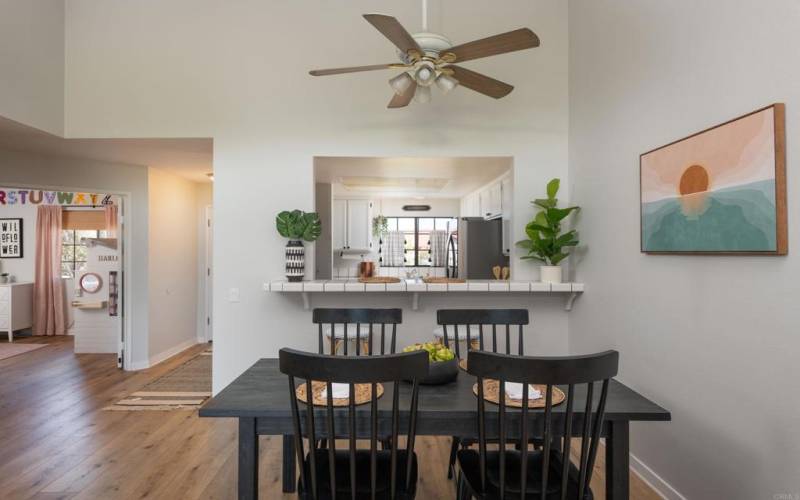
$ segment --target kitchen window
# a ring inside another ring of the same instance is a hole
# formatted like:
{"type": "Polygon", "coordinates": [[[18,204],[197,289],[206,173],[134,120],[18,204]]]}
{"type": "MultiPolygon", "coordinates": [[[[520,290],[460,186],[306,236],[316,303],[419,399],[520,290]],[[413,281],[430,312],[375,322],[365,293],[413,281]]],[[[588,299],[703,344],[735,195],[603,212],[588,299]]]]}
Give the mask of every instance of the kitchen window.
{"type": "Polygon", "coordinates": [[[100,237],[100,231],[96,230],[80,230],[68,229],[62,231],[62,246],[61,273],[63,278],[74,278],[78,272],[85,271],[86,267],[87,253],[87,246],[82,243],[82,238],[96,238],[100,237]]]}
{"type": "Polygon", "coordinates": [[[405,259],[404,266],[431,267],[431,256],[430,233],[434,230],[441,230],[450,233],[457,230],[457,218],[453,217],[387,217],[388,231],[401,231],[405,237],[404,253],[405,259]]]}

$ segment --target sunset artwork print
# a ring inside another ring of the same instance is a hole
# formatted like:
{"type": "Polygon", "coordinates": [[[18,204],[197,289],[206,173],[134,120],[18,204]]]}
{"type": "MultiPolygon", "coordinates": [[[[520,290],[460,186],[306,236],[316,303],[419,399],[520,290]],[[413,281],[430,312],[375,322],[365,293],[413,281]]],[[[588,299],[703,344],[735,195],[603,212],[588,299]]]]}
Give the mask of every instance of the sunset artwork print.
{"type": "Polygon", "coordinates": [[[784,141],[784,105],[776,104],[641,155],[640,160],[641,206],[641,250],[646,253],[747,254],[783,255],[787,252],[784,141]]]}

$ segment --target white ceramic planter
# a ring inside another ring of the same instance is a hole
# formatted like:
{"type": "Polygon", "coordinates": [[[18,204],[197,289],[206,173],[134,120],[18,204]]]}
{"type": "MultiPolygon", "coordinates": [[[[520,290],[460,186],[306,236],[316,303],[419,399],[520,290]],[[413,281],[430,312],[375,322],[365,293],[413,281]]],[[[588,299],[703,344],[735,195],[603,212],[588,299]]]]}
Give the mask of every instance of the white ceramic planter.
{"type": "Polygon", "coordinates": [[[540,281],[546,283],[562,283],[562,266],[540,266],[540,281]]]}

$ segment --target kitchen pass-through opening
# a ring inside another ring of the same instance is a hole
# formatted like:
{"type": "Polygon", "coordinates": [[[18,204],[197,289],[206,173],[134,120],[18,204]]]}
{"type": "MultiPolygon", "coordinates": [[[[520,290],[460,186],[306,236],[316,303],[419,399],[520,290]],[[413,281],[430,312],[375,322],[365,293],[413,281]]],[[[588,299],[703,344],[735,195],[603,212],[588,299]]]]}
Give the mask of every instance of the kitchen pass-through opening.
{"type": "Polygon", "coordinates": [[[510,273],[510,257],[513,244],[511,231],[513,216],[513,157],[323,157],[314,157],[315,209],[322,223],[322,233],[315,243],[314,279],[348,279],[373,276],[388,276],[402,278],[442,277],[472,279],[494,279],[499,269],[507,277],[510,273]]]}

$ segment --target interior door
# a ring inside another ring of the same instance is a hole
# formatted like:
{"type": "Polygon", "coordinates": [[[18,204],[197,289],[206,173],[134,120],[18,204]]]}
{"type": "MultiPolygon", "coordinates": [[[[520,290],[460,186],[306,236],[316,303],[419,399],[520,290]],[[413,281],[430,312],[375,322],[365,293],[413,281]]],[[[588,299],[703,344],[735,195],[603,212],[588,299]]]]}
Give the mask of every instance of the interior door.
{"type": "Polygon", "coordinates": [[[367,200],[347,200],[347,248],[357,250],[370,250],[370,209],[371,203],[367,200]]]}
{"type": "Polygon", "coordinates": [[[346,231],[347,233],[347,200],[333,200],[332,234],[332,248],[335,250],[345,249],[347,245],[346,231]]]}

